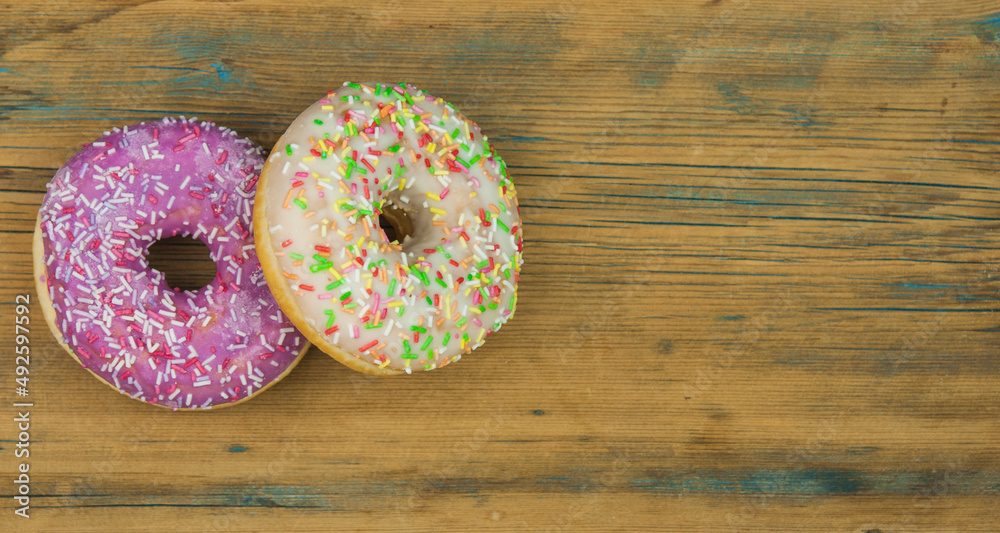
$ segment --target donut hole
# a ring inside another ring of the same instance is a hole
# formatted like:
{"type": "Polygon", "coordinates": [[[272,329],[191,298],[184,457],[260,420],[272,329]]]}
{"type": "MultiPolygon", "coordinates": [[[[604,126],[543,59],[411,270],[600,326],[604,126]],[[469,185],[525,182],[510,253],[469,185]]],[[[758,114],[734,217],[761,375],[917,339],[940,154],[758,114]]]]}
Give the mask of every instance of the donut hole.
{"type": "Polygon", "coordinates": [[[378,224],[388,239],[390,243],[395,242],[400,243],[407,237],[411,236],[414,230],[413,223],[406,211],[389,202],[383,205],[382,212],[378,218],[378,224]]]}
{"type": "Polygon", "coordinates": [[[175,236],[162,239],[155,242],[150,246],[146,257],[150,267],[163,274],[165,282],[169,287],[183,291],[198,291],[213,281],[217,271],[215,263],[211,260],[209,248],[201,241],[188,236],[175,236]]]}

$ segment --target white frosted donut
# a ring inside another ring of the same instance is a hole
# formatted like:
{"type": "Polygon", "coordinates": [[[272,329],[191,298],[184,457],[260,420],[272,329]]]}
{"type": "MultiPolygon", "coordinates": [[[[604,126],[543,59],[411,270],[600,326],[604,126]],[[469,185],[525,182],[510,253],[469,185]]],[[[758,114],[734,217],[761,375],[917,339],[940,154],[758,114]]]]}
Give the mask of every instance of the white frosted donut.
{"type": "Polygon", "coordinates": [[[281,308],[314,344],[353,369],[375,374],[394,374],[442,367],[470,352],[507,321],[515,311],[517,282],[522,261],[521,226],[515,191],[505,165],[476,124],[468,120],[447,102],[405,84],[347,83],[306,109],[280,138],[262,170],[253,219],[258,252],[268,282],[281,308]],[[413,232],[400,242],[390,241],[378,223],[382,213],[413,232]]]}

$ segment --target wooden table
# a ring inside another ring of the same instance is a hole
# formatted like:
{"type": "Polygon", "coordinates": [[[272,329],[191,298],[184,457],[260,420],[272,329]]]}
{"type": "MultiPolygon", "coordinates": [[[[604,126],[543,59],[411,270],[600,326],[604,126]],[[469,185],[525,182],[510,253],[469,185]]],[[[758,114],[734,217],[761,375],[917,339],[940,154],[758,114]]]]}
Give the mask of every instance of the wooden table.
{"type": "Polygon", "coordinates": [[[1000,386],[998,122],[1000,118],[1000,2],[723,0],[672,2],[364,2],[47,1],[0,4],[0,176],[3,273],[0,384],[4,400],[1,531],[623,531],[721,532],[725,531],[968,532],[1000,529],[1000,386]],[[73,363],[45,330],[37,305],[31,309],[30,520],[14,516],[16,423],[13,347],[15,294],[32,294],[29,239],[46,182],[70,155],[105,129],[168,115],[193,115],[227,125],[269,148],[299,111],[344,80],[407,81],[449,100],[479,122],[509,163],[522,204],[526,245],[518,313],[487,345],[451,368],[408,378],[368,378],[313,350],[286,380],[246,405],[210,413],[171,413],[116,395],[73,363]]]}

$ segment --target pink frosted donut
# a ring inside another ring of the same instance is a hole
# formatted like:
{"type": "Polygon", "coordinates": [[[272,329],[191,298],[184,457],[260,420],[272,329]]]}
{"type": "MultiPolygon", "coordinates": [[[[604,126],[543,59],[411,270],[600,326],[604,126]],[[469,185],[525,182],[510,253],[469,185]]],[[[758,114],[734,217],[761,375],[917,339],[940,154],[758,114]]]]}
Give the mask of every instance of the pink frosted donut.
{"type": "Polygon", "coordinates": [[[204,409],[229,405],[248,399],[277,382],[295,366],[309,345],[282,313],[268,289],[255,252],[251,221],[256,183],[263,164],[261,148],[227,128],[181,117],[117,128],[85,146],[56,172],[41,206],[34,244],[35,277],[42,307],[54,336],[83,367],[111,386],[134,399],[174,409],[204,409]],[[150,268],[145,257],[150,245],[160,239],[177,235],[197,238],[207,245],[218,268],[215,280],[196,292],[171,289],[160,272],[150,268]]]}

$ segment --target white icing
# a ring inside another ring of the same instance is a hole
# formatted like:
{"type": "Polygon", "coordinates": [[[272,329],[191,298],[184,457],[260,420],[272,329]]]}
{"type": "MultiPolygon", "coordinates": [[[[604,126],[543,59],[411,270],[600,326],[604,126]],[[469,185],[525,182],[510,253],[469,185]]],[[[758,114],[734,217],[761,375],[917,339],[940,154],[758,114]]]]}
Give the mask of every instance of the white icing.
{"type": "Polygon", "coordinates": [[[372,84],[346,85],[310,107],[295,120],[276,145],[265,170],[266,211],[273,249],[284,277],[307,321],[343,350],[374,364],[401,370],[438,368],[472,350],[510,318],[516,305],[516,281],[522,259],[519,247],[521,231],[514,186],[480,130],[447,103],[412,88],[372,84]],[[378,228],[377,213],[385,199],[408,214],[415,232],[400,245],[388,243],[378,228]],[[331,264],[323,268],[315,254],[331,264]],[[370,124],[377,117],[381,125],[370,124]]]}

